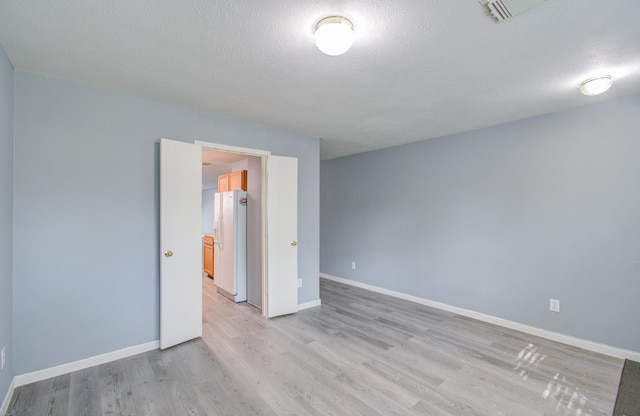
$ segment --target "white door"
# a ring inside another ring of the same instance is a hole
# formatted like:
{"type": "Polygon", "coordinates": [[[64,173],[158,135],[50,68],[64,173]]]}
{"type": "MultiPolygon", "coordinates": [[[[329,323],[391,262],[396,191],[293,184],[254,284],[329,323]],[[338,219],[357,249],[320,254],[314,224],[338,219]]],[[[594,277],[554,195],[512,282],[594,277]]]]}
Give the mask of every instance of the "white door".
{"type": "Polygon", "coordinates": [[[202,252],[201,231],[202,187],[201,146],[161,138],[160,147],[160,347],[162,349],[202,336],[202,252]]]}
{"type": "Polygon", "coordinates": [[[297,193],[298,187],[297,158],[274,156],[269,156],[267,166],[267,249],[266,308],[267,317],[273,317],[297,312],[298,304],[297,277],[298,269],[297,230],[297,193]]]}

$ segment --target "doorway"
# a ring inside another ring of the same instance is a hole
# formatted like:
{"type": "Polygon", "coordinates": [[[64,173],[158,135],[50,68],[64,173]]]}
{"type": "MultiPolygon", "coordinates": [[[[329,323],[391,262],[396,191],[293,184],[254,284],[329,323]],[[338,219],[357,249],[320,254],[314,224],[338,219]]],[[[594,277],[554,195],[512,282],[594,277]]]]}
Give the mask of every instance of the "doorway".
{"type": "Polygon", "coordinates": [[[263,316],[269,317],[268,308],[262,306],[267,304],[267,288],[265,280],[265,261],[267,253],[266,228],[266,180],[268,159],[271,154],[269,151],[231,146],[195,140],[194,144],[200,146],[202,150],[202,160],[211,162],[213,167],[207,170],[207,180],[205,184],[205,166],[203,166],[203,187],[217,188],[217,178],[225,169],[239,170],[244,167],[248,171],[247,190],[248,199],[247,212],[247,275],[252,277],[248,280],[247,289],[247,299],[249,303],[261,309],[263,316]],[[219,170],[214,167],[219,164],[219,170]]]}
{"type": "Polygon", "coordinates": [[[199,337],[202,333],[202,213],[202,153],[203,149],[243,154],[260,158],[261,201],[260,206],[261,229],[260,234],[262,258],[262,316],[271,317],[298,312],[297,291],[297,158],[278,156],[273,156],[267,151],[243,148],[197,141],[193,144],[161,138],[160,145],[160,345],[162,349],[199,337]]]}
{"type": "Polygon", "coordinates": [[[210,259],[213,264],[212,270],[206,270],[213,281],[215,268],[219,267],[220,259],[216,257],[210,258],[213,252],[217,253],[214,232],[215,218],[220,207],[215,205],[215,195],[218,191],[218,178],[222,175],[243,170],[247,171],[246,190],[247,194],[246,219],[247,228],[246,249],[247,263],[246,267],[247,281],[247,303],[262,310],[262,245],[261,232],[262,164],[262,158],[257,156],[213,150],[203,148],[202,155],[202,230],[205,241],[213,241],[213,249],[205,245],[204,256],[206,265],[210,259]]]}

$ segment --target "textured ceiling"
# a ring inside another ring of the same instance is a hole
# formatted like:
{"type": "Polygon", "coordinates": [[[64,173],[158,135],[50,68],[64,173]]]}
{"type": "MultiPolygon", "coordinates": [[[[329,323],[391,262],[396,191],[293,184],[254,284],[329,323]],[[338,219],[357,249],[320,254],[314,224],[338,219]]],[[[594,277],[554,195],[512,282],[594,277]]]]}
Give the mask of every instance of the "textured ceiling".
{"type": "Polygon", "coordinates": [[[133,0],[88,1],[84,0],[0,0],[0,41],[15,68],[122,91],[252,121],[262,122],[321,138],[321,155],[326,159],[497,124],[640,92],[640,0],[549,0],[533,10],[496,24],[477,0],[353,0],[295,0],[133,0]],[[338,13],[354,19],[358,40],[347,54],[332,58],[319,52],[312,41],[313,25],[322,17],[338,13]],[[584,97],[577,91],[581,80],[602,73],[614,75],[614,87],[601,97],[584,97]]]}

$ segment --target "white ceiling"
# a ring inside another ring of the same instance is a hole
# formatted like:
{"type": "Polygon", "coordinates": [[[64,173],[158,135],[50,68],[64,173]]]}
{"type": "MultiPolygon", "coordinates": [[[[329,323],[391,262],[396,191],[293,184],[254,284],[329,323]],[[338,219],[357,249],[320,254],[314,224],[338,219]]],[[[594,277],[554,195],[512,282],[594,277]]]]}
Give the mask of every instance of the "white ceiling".
{"type": "Polygon", "coordinates": [[[202,154],[202,189],[217,189],[217,180],[220,175],[232,172],[234,163],[248,158],[247,155],[203,149],[202,154]]]}
{"type": "Polygon", "coordinates": [[[262,122],[321,138],[321,155],[326,159],[464,131],[566,109],[621,96],[640,93],[640,0],[549,0],[537,8],[502,23],[495,23],[478,0],[439,1],[435,0],[295,0],[120,0],[98,1],[74,0],[0,0],[0,40],[15,68],[122,91],[252,121],[262,122]],[[347,54],[332,58],[319,52],[312,41],[313,27],[320,18],[339,13],[355,20],[358,40],[347,54]],[[614,87],[601,97],[584,97],[577,89],[583,79],[602,73],[614,75],[614,87]]]}

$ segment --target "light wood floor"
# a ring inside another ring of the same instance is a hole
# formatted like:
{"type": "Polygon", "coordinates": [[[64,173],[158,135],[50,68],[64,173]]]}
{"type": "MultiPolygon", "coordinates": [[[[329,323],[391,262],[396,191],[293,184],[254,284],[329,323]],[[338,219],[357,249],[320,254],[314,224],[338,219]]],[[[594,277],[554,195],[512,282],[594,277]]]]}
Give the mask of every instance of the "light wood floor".
{"type": "Polygon", "coordinates": [[[508,415],[571,415],[580,416],[611,415],[623,362],[619,360],[371,292],[321,279],[322,306],[271,320],[262,319],[258,310],[245,304],[236,305],[215,293],[211,279],[204,280],[204,337],[164,351],[154,351],[18,388],[14,394],[8,415],[386,415],[485,416],[508,415]]]}

